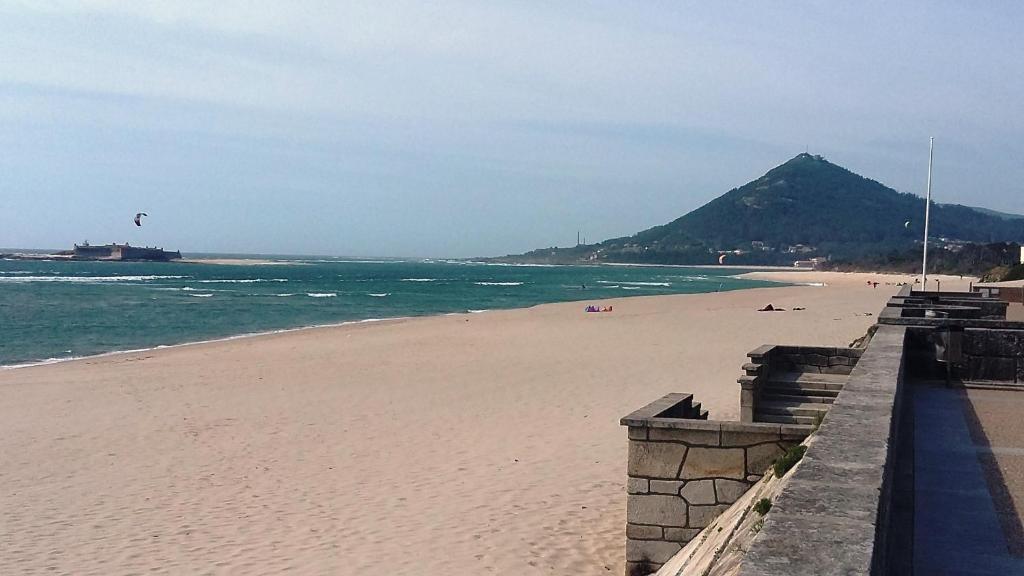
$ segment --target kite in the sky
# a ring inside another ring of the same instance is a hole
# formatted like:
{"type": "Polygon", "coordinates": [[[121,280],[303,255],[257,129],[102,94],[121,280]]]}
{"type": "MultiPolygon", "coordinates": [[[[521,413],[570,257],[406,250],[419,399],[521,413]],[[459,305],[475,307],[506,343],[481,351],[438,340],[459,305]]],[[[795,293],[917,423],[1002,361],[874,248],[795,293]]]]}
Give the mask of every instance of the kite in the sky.
{"type": "Polygon", "coordinates": [[[148,214],[144,213],[137,213],[134,218],[134,221],[135,225],[141,227],[142,223],[141,222],[141,218],[144,216],[148,217],[148,214]]]}

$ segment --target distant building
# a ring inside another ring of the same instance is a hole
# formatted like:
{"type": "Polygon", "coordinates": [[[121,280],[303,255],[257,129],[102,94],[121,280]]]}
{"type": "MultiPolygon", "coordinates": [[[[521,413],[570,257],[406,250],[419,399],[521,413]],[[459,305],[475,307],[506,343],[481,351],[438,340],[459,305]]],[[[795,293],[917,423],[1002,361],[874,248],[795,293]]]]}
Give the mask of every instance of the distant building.
{"type": "Polygon", "coordinates": [[[786,253],[791,253],[795,254],[802,253],[808,253],[816,251],[816,247],[800,244],[787,246],[786,253]]]}
{"type": "Polygon", "coordinates": [[[822,257],[818,257],[805,260],[800,260],[794,261],[793,266],[797,268],[806,268],[813,269],[826,262],[829,259],[822,257]]]}
{"type": "Polygon", "coordinates": [[[164,261],[182,259],[179,251],[170,252],[159,248],[143,247],[133,247],[128,244],[110,244],[93,246],[87,242],[82,245],[75,244],[71,259],[88,260],[111,260],[120,261],[127,260],[164,261]]]}

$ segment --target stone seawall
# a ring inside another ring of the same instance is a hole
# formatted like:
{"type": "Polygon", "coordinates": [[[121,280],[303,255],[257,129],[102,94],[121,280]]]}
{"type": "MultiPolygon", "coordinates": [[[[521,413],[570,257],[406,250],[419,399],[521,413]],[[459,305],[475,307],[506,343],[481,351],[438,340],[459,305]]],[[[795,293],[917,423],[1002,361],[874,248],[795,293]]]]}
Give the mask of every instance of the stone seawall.
{"type": "Polygon", "coordinates": [[[689,394],[670,394],[622,419],[621,423],[629,428],[626,566],[628,574],[655,570],[668,560],[759,480],[770,464],[790,446],[800,443],[811,431],[811,426],[726,422],[666,417],[673,412],[672,406],[693,400],[689,394]]]}
{"type": "Polygon", "coordinates": [[[792,576],[832,574],[885,574],[885,557],[892,477],[894,440],[898,422],[900,390],[903,383],[904,326],[880,326],[819,429],[815,442],[775,503],[758,537],[746,555],[740,572],[741,576],[792,576]]]}
{"type": "MultiPolygon", "coordinates": [[[[1024,382],[1024,323],[1008,322],[999,313],[1005,305],[973,294],[912,293],[906,286],[879,315],[879,323],[865,349],[764,346],[753,352],[741,378],[741,418],[758,420],[757,405],[765,391],[780,388],[805,396],[793,402],[807,403],[813,392],[835,395],[802,460],[787,478],[785,488],[777,494],[753,541],[742,549],[742,559],[727,569],[742,576],[896,575],[914,572],[915,523],[913,462],[916,439],[903,423],[915,421],[906,409],[911,376],[950,377],[949,383],[1007,389],[1024,382]],[[918,299],[911,307],[903,305],[907,299],[918,299]]],[[[718,422],[673,418],[666,408],[675,401],[671,395],[621,420],[629,428],[627,574],[645,574],[663,564],[682,544],[693,539],[765,472],[785,447],[801,441],[815,426],[740,422],[718,422]]]]}

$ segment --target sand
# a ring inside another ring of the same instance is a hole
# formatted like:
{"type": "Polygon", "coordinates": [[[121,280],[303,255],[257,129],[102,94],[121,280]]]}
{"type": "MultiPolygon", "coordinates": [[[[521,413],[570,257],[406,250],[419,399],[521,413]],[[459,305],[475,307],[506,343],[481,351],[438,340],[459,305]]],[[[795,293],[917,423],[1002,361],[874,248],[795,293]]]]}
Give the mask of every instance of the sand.
{"type": "Polygon", "coordinates": [[[253,259],[231,258],[185,258],[175,261],[181,263],[202,264],[225,265],[250,266],[255,265],[264,265],[275,266],[282,265],[286,266],[295,265],[302,265],[302,262],[286,260],[253,259]]]}
{"type": "Polygon", "coordinates": [[[257,573],[439,575],[517,574],[622,574],[626,433],[617,419],[670,391],[692,392],[719,419],[737,418],[738,377],[746,352],[763,343],[846,344],[864,333],[895,288],[896,276],[774,272],[759,274],[801,282],[826,282],[827,286],[778,287],[716,294],[647,297],[537,306],[533,308],[324,328],[0,371],[0,574],[257,573]],[[584,314],[587,303],[615,306],[612,313],[584,314]],[[790,311],[769,313],[754,311],[768,303],[790,311]],[[874,289],[865,284],[870,277],[884,283],[874,289]]]}

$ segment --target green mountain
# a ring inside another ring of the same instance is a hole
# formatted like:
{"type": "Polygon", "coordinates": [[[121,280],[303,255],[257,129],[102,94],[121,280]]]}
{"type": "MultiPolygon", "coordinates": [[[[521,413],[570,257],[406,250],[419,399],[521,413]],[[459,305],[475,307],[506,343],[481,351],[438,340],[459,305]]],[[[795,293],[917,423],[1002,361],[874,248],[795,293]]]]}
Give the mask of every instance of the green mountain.
{"type": "MultiPolygon", "coordinates": [[[[509,259],[521,261],[568,262],[588,261],[681,264],[717,264],[722,253],[730,264],[791,264],[795,260],[819,256],[851,261],[913,247],[923,236],[924,198],[899,192],[814,155],[801,154],[755,180],[730,191],[670,223],[645,230],[629,237],[612,239],[593,245],[538,250],[509,259]]],[[[932,203],[929,237],[946,239],[943,243],[953,246],[965,242],[1024,242],[1024,217],[959,205],[932,203]]]]}

